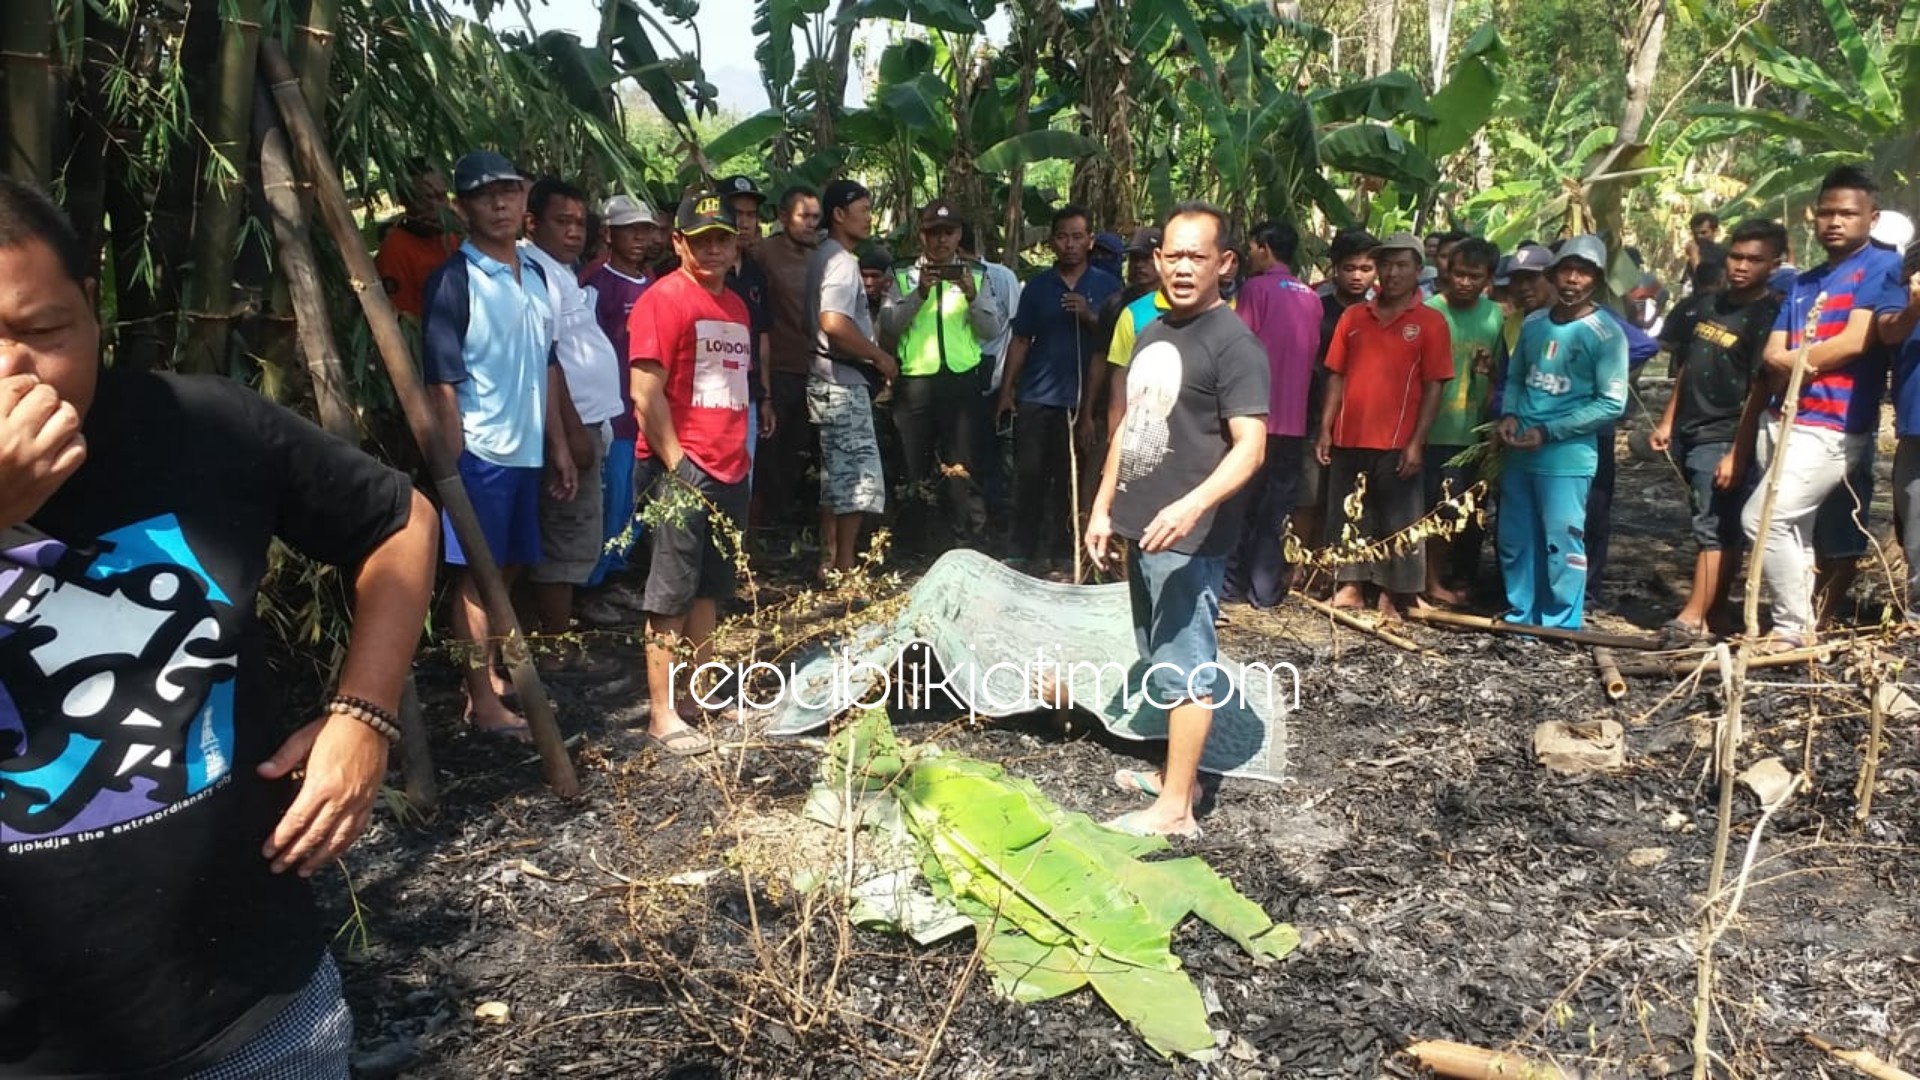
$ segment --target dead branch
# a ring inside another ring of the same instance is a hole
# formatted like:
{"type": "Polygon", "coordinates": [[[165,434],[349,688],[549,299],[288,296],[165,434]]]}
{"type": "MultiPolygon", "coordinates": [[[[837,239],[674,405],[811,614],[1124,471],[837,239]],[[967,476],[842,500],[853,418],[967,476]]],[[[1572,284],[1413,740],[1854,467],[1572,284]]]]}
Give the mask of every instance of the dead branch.
{"type": "Polygon", "coordinates": [[[1845,1050],[1814,1034],[1808,1033],[1804,1036],[1810,1044],[1832,1056],[1835,1060],[1848,1065],[1865,1075],[1880,1080],[1920,1080],[1914,1074],[1890,1064],[1868,1050],[1845,1050]]]}
{"type": "Polygon", "coordinates": [[[1595,646],[1649,651],[1659,648],[1659,639],[1649,636],[1630,636],[1583,630],[1575,630],[1510,623],[1497,619],[1430,608],[1409,610],[1409,618],[1432,624],[1499,634],[1523,635],[1595,646]]]}
{"type": "Polygon", "coordinates": [[[1403,1052],[1437,1076],[1461,1080],[1574,1080],[1574,1076],[1556,1065],[1538,1063],[1516,1055],[1444,1040],[1426,1040],[1409,1045],[1403,1052]]]}
{"type": "Polygon", "coordinates": [[[1387,630],[1382,626],[1368,622],[1348,612],[1311,597],[1300,596],[1304,602],[1342,625],[1371,635],[1399,648],[1413,652],[1419,652],[1419,646],[1410,640],[1387,630]]]}
{"type": "MultiPolygon", "coordinates": [[[[1711,664],[1714,654],[1711,649],[1702,652],[1664,659],[1651,659],[1619,665],[1619,672],[1625,676],[1650,676],[1690,674],[1702,666],[1711,664]]],[[[1829,643],[1750,658],[1747,665],[1750,670],[1793,666],[1801,664],[1826,662],[1836,651],[1847,647],[1841,643],[1829,643]]]]}

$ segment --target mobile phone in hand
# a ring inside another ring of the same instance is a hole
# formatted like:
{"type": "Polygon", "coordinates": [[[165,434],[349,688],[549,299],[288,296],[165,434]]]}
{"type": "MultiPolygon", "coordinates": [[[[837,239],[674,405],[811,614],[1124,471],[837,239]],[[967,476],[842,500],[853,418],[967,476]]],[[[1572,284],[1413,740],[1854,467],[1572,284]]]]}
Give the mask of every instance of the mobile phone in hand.
{"type": "Polygon", "coordinates": [[[1904,253],[1901,274],[1901,285],[1906,285],[1915,273],[1920,273],[1920,238],[1908,245],[1904,253]]]}

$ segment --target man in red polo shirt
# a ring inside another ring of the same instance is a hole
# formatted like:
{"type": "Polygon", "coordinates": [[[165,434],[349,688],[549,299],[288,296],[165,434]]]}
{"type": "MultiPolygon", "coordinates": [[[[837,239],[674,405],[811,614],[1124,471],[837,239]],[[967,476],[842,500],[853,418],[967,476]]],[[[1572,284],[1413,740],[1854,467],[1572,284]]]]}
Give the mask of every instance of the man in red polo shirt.
{"type": "Polygon", "coordinates": [[[645,442],[664,470],[649,497],[670,502],[655,532],[642,606],[647,614],[646,661],[650,703],[649,735],[670,755],[688,756],[711,751],[711,739],[687,723],[699,715],[689,695],[676,710],[673,675],[679,665],[690,671],[707,659],[708,641],[717,622],[717,600],[732,597],[737,579],[732,561],[747,520],[749,459],[747,448],[751,328],[745,303],[725,282],[736,257],[734,219],[717,194],[698,192],[687,195],[679,208],[673,241],[680,266],[649,287],[635,304],[629,321],[633,398],[645,442]],[[683,636],[693,648],[692,663],[676,664],[676,645],[683,636]]]}
{"type": "MultiPolygon", "coordinates": [[[[1440,402],[1442,385],[1453,377],[1450,335],[1444,315],[1422,304],[1417,288],[1424,246],[1410,233],[1394,233],[1374,250],[1378,278],[1375,299],[1348,308],[1334,329],[1326,357],[1329,378],[1315,454],[1327,470],[1327,527],[1351,519],[1362,543],[1385,539],[1412,524],[1425,513],[1422,451],[1440,402]],[[1359,516],[1350,519],[1343,504],[1365,477],[1366,488],[1359,516]]],[[[1416,602],[1426,577],[1423,544],[1414,543],[1401,552],[1338,568],[1334,607],[1356,609],[1364,607],[1363,585],[1378,586],[1380,613],[1392,617],[1416,602]]]]}

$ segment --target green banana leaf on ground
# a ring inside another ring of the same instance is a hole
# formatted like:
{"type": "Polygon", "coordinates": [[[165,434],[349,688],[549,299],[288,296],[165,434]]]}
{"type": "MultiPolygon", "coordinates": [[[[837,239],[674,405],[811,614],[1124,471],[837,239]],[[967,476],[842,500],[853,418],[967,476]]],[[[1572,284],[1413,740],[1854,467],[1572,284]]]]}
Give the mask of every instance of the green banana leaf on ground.
{"type": "Polygon", "coordinates": [[[874,866],[854,886],[854,918],[864,924],[902,929],[925,941],[924,928],[941,920],[927,908],[964,915],[984,943],[981,959],[998,993],[1015,1001],[1038,1002],[1090,987],[1158,1053],[1207,1060],[1216,1050],[1202,997],[1171,948],[1173,930],[1191,913],[1205,920],[1261,962],[1281,959],[1300,943],[1294,927],[1276,923],[1198,857],[1147,860],[1170,846],[1165,838],[1131,836],[1103,827],[1084,814],[1062,810],[1031,783],[991,763],[898,744],[882,710],[862,711],[830,741],[810,816],[833,817],[825,807],[851,793],[858,808],[838,815],[838,822],[885,834],[881,862],[918,855],[918,868],[932,896],[901,890],[900,867],[874,866]]]}

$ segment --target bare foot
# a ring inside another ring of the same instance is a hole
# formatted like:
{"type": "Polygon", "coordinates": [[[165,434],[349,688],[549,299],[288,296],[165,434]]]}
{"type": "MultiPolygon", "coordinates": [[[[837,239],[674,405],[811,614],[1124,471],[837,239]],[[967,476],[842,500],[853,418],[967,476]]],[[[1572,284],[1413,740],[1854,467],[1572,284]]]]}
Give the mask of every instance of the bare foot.
{"type": "Polygon", "coordinates": [[[532,741],[525,718],[506,708],[504,704],[497,700],[469,706],[464,719],[476,732],[524,741],[532,741]]]}
{"type": "Polygon", "coordinates": [[[1468,600],[1464,593],[1447,587],[1437,582],[1429,584],[1424,594],[1426,598],[1436,604],[1448,606],[1463,606],[1468,600]]]}
{"type": "Polygon", "coordinates": [[[1188,807],[1185,811],[1164,808],[1164,799],[1150,807],[1122,815],[1106,823],[1106,827],[1135,836],[1157,835],[1196,838],[1200,836],[1201,830],[1188,807]]]}
{"type": "Polygon", "coordinates": [[[1384,621],[1399,621],[1403,616],[1402,611],[1403,607],[1411,607],[1419,602],[1417,594],[1394,594],[1383,591],[1377,600],[1376,610],[1384,621]]]}
{"type": "Polygon", "coordinates": [[[1331,602],[1331,606],[1337,609],[1355,611],[1364,609],[1364,596],[1361,587],[1358,583],[1348,583],[1340,586],[1336,591],[1331,602]]]}

